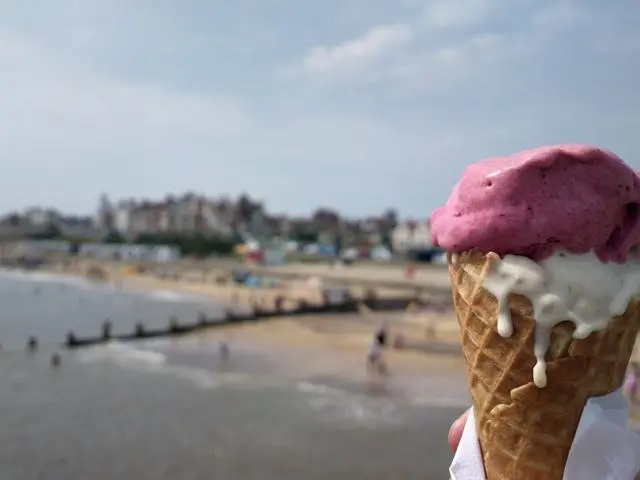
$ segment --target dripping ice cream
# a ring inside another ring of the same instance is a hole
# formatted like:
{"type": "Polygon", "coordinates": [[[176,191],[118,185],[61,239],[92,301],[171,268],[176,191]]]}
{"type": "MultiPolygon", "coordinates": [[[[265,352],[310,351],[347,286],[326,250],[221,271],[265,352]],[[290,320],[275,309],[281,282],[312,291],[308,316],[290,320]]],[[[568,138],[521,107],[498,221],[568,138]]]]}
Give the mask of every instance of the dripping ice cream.
{"type": "Polygon", "coordinates": [[[508,307],[509,294],[525,295],[531,301],[536,322],[534,350],[537,361],[533,371],[534,383],[540,387],[546,386],[545,357],[551,328],[560,322],[570,321],[575,324],[574,338],[584,338],[597,329],[605,328],[612,317],[624,313],[631,298],[640,291],[640,257],[629,253],[640,241],[640,177],[615,154],[598,148],[578,144],[538,148],[508,157],[493,158],[469,166],[444,207],[434,212],[430,222],[434,243],[450,252],[475,251],[495,254],[495,265],[484,280],[484,287],[496,297],[499,307],[497,326],[499,334],[508,338],[513,330],[508,307]]]}
{"type": "Polygon", "coordinates": [[[487,479],[528,478],[565,479],[563,472],[584,407],[590,399],[613,394],[619,389],[640,327],[640,253],[640,177],[621,158],[604,149],[583,145],[560,145],[537,148],[509,156],[493,158],[469,165],[444,206],[433,212],[430,222],[434,244],[447,250],[453,293],[473,402],[475,425],[487,479]]]}

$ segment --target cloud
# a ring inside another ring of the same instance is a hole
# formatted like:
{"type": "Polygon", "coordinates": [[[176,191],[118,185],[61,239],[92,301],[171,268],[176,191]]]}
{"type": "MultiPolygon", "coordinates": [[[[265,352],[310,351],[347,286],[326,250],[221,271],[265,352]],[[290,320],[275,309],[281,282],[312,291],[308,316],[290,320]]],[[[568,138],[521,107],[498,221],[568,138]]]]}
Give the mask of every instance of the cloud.
{"type": "Polygon", "coordinates": [[[92,211],[100,190],[118,197],[161,197],[167,192],[193,190],[212,194],[249,192],[265,198],[272,209],[305,213],[320,204],[334,205],[352,213],[373,213],[393,204],[407,214],[424,216],[444,199],[459,173],[468,162],[545,143],[574,141],[601,144],[634,161],[640,103],[636,86],[638,37],[630,10],[623,5],[604,5],[593,0],[499,2],[495,7],[470,0],[443,4],[413,0],[398,2],[352,0],[346,17],[342,0],[295,5],[282,1],[209,2],[197,0],[188,4],[67,0],[33,11],[16,0],[2,0],[2,7],[13,1],[13,11],[0,15],[0,88],[9,93],[0,97],[1,211],[38,203],[73,211],[92,211]]]}
{"type": "Polygon", "coordinates": [[[48,49],[15,36],[3,35],[0,39],[0,90],[11,93],[0,97],[0,140],[3,146],[0,174],[3,179],[15,179],[4,189],[0,209],[10,208],[8,203],[23,205],[38,202],[69,205],[69,188],[80,195],[88,195],[89,190],[118,188],[114,181],[131,186],[147,175],[153,175],[153,165],[160,167],[158,171],[166,170],[161,164],[179,165],[180,155],[197,157],[217,144],[237,138],[251,126],[251,115],[241,102],[228,95],[207,95],[175,92],[158,84],[127,82],[99,74],[81,65],[66,61],[48,49]],[[113,176],[112,169],[131,172],[129,178],[113,176]]]}
{"type": "Polygon", "coordinates": [[[532,50],[537,39],[534,34],[528,37],[527,33],[502,31],[495,33],[489,28],[482,28],[503,3],[499,0],[430,0],[421,17],[414,20],[409,18],[405,23],[373,27],[364,35],[334,46],[317,46],[309,50],[301,60],[278,71],[280,77],[289,80],[320,82],[330,87],[351,86],[355,84],[394,84],[399,87],[406,81],[412,89],[419,82],[422,89],[436,87],[452,78],[466,77],[480,65],[518,55],[524,55],[532,50]],[[477,27],[468,31],[468,27],[477,27]]]}
{"type": "MultiPolygon", "coordinates": [[[[640,36],[631,29],[623,30],[612,28],[621,24],[616,11],[598,11],[571,0],[538,3],[524,2],[517,7],[498,0],[430,0],[420,21],[403,23],[401,27],[412,34],[401,36],[386,49],[362,48],[374,35],[366,35],[333,47],[316,47],[299,63],[289,69],[288,80],[311,81],[325,80],[324,85],[335,89],[360,85],[374,85],[406,92],[411,95],[450,90],[471,81],[499,81],[513,77],[509,66],[526,62],[538,62],[538,55],[551,58],[575,40],[582,42],[584,49],[628,55],[640,46],[640,36]],[[360,56],[354,52],[366,52],[360,56]]],[[[399,29],[398,25],[391,27],[376,27],[377,31],[399,29]]]]}
{"type": "Polygon", "coordinates": [[[295,77],[299,76],[315,78],[350,78],[374,66],[409,42],[412,36],[412,29],[410,25],[398,24],[397,25],[377,26],[371,28],[362,36],[334,46],[316,46],[311,48],[299,64],[287,67],[282,71],[286,75],[295,77]]]}

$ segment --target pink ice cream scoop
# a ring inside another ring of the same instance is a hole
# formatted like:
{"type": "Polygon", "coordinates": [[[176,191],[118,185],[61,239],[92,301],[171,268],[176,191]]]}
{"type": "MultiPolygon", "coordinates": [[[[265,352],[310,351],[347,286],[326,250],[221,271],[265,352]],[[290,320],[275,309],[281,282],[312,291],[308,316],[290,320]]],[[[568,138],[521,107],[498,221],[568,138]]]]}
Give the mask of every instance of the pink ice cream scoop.
{"type": "Polygon", "coordinates": [[[452,192],[445,206],[434,211],[430,222],[434,244],[451,252],[476,251],[487,253],[522,255],[538,261],[543,260],[558,250],[578,254],[594,251],[602,262],[624,262],[630,249],[640,243],[640,177],[614,153],[595,147],[582,145],[557,145],[537,148],[511,156],[492,158],[470,165],[452,192]]]}

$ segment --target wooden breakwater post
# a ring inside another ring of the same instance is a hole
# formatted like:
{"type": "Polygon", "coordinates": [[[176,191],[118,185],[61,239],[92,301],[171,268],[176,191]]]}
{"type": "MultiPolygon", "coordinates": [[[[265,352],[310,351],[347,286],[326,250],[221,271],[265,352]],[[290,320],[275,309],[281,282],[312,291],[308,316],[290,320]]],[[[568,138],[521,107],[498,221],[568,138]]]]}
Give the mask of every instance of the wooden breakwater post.
{"type": "Polygon", "coordinates": [[[168,328],[168,332],[174,334],[178,333],[180,330],[179,322],[177,317],[172,315],[169,319],[168,328]]]}
{"type": "Polygon", "coordinates": [[[251,310],[250,310],[252,315],[255,319],[259,319],[263,317],[265,313],[265,310],[259,300],[254,300],[251,306],[251,310]]]}
{"type": "Polygon", "coordinates": [[[197,319],[197,324],[199,328],[204,328],[210,325],[210,324],[209,320],[204,312],[199,312],[197,319]]]}
{"type": "MultiPolygon", "coordinates": [[[[279,296],[274,303],[274,308],[267,309],[258,301],[254,299],[249,312],[239,312],[227,307],[224,311],[224,318],[217,320],[208,319],[204,313],[200,312],[196,323],[181,325],[175,316],[169,317],[168,328],[147,330],[141,320],[136,322],[133,333],[119,335],[111,334],[111,322],[107,318],[102,326],[102,335],[86,338],[77,338],[74,332],[70,331],[67,335],[66,344],[68,348],[77,348],[104,343],[111,339],[116,339],[122,341],[132,341],[149,338],[166,337],[181,335],[209,327],[215,328],[224,325],[287,317],[306,314],[313,315],[323,315],[346,312],[357,312],[364,301],[359,302],[351,294],[345,294],[340,301],[325,301],[318,305],[310,304],[307,298],[298,298],[296,307],[292,309],[286,309],[284,304],[287,299],[283,296],[279,296]]],[[[369,303],[373,310],[386,311],[401,310],[406,308],[407,298],[385,298],[369,303]]],[[[37,347],[37,341],[36,337],[31,337],[30,342],[34,351],[37,347]]],[[[376,298],[374,290],[374,295],[369,294],[369,299],[376,298]]]]}
{"type": "Polygon", "coordinates": [[[134,334],[136,338],[144,338],[146,335],[146,333],[144,325],[141,321],[138,321],[135,326],[135,329],[134,334]]]}
{"type": "Polygon", "coordinates": [[[279,313],[283,313],[284,307],[285,297],[282,295],[277,295],[274,300],[274,308],[275,312],[279,313]]]}
{"type": "Polygon", "coordinates": [[[73,348],[77,346],[78,345],[78,341],[74,332],[70,330],[67,334],[66,339],[66,344],[67,348],[73,348]]]}
{"type": "Polygon", "coordinates": [[[309,302],[305,299],[303,298],[299,300],[298,299],[297,308],[297,312],[295,312],[301,314],[305,313],[308,313],[310,308],[309,302]]]}
{"type": "Polygon", "coordinates": [[[112,336],[112,323],[110,319],[105,319],[105,320],[102,324],[102,338],[105,342],[110,340],[112,336]]]}

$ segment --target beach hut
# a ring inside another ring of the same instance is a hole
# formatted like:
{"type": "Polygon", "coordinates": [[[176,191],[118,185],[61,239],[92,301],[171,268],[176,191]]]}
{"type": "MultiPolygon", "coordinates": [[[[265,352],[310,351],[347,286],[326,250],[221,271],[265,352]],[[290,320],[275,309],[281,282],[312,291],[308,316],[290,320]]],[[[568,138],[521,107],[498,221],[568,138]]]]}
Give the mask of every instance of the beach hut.
{"type": "Polygon", "coordinates": [[[246,245],[244,244],[239,244],[234,247],[234,254],[238,256],[242,257],[246,254],[248,250],[246,245]]]}
{"type": "Polygon", "coordinates": [[[262,261],[264,265],[272,266],[281,265],[285,263],[285,259],[287,251],[287,246],[283,242],[273,241],[267,244],[264,249],[264,253],[262,261]]]}
{"type": "Polygon", "coordinates": [[[253,263],[260,263],[263,261],[264,257],[264,251],[262,250],[250,250],[246,252],[245,258],[246,260],[253,263]]]}
{"type": "Polygon", "coordinates": [[[370,252],[370,258],[375,261],[389,261],[392,259],[392,255],[390,251],[386,247],[382,246],[377,246],[372,248],[370,252]]]}

